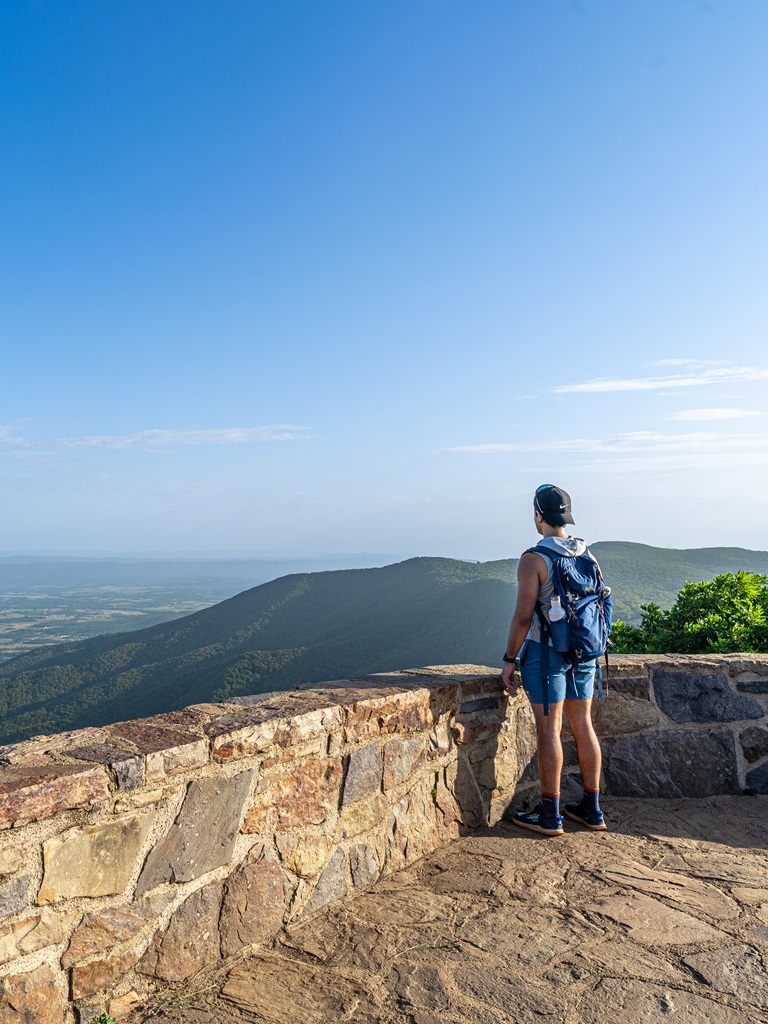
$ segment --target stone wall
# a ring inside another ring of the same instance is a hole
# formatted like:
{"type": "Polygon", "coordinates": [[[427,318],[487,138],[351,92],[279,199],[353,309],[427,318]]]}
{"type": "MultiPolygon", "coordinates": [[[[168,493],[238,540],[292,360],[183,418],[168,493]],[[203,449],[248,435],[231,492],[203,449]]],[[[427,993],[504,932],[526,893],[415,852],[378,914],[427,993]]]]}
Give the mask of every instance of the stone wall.
{"type": "MultiPolygon", "coordinates": [[[[107,1008],[118,1019],[136,1007],[154,987],[187,979],[200,969],[268,940],[283,928],[405,866],[466,831],[498,820],[512,801],[537,792],[532,712],[522,694],[510,699],[501,693],[497,669],[454,666],[383,675],[191,708],[147,719],[35,739],[0,750],[0,1024],[87,1022],[107,1008]]],[[[607,698],[594,712],[605,755],[605,790],[615,794],[683,797],[768,789],[768,657],[687,658],[631,656],[612,659],[607,698]]],[[[575,792],[575,752],[566,738],[567,775],[575,792]]]]}
{"type": "Polygon", "coordinates": [[[197,706],[147,719],[34,739],[0,751],[0,1023],[87,1021],[107,1009],[117,1018],[135,1008],[153,987],[186,979],[201,968],[274,936],[280,929],[412,862],[465,831],[483,824],[498,805],[497,776],[510,794],[532,751],[530,715],[508,715],[497,672],[486,669],[439,668],[333,683],[322,687],[197,706]],[[495,767],[500,742],[506,751],[495,767]]]}
{"type": "MultiPolygon", "coordinates": [[[[768,655],[681,656],[677,655],[618,655],[611,658],[604,702],[595,702],[593,718],[603,752],[602,792],[619,796],[677,798],[693,798],[750,792],[768,794],[768,655]]],[[[565,800],[579,798],[581,792],[575,745],[566,725],[564,732],[565,766],[561,791],[565,800]]],[[[538,793],[536,764],[533,759],[523,773],[515,795],[523,802],[532,803],[538,793]]]]}

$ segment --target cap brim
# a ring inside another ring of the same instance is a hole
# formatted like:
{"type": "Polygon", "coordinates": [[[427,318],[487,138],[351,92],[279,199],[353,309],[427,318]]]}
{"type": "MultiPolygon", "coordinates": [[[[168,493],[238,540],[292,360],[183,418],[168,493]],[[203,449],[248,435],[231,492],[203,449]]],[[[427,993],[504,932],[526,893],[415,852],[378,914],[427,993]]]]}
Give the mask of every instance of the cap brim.
{"type": "Polygon", "coordinates": [[[556,515],[554,514],[544,516],[545,520],[553,526],[561,526],[569,524],[575,525],[575,521],[570,513],[566,513],[564,514],[560,513],[556,515]]]}

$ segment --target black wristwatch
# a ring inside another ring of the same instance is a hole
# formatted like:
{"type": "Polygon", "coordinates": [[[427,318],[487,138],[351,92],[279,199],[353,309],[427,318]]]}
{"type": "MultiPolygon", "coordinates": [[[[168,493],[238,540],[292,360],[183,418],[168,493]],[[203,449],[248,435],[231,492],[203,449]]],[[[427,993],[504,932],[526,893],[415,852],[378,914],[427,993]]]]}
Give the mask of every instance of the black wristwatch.
{"type": "Polygon", "coordinates": [[[508,664],[513,664],[513,666],[516,662],[516,658],[511,658],[507,656],[506,651],[505,651],[503,655],[503,661],[508,664]]]}

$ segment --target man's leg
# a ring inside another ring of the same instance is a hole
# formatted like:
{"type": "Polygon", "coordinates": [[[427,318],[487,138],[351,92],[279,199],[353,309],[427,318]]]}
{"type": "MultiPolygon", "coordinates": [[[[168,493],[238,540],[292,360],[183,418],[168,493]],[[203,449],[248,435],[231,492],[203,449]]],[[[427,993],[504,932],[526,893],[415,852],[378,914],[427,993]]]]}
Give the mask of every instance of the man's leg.
{"type": "Polygon", "coordinates": [[[568,699],[564,701],[566,714],[577,746],[577,753],[583,781],[584,795],[580,803],[566,805],[565,812],[567,816],[584,824],[593,831],[604,830],[606,826],[599,804],[599,795],[601,768],[601,751],[598,739],[594,731],[591,718],[591,698],[581,699],[568,699]]]}
{"type": "Polygon", "coordinates": [[[512,816],[514,823],[531,830],[548,835],[560,835],[563,831],[559,805],[560,789],[560,779],[563,761],[563,754],[560,734],[562,726],[563,702],[549,703],[549,714],[545,716],[543,712],[543,704],[531,704],[537,729],[537,758],[540,778],[541,796],[541,804],[532,812],[519,811],[512,816]]]}
{"type": "Polygon", "coordinates": [[[521,811],[514,814],[512,820],[522,827],[548,835],[560,835],[563,831],[559,805],[560,779],[563,761],[563,753],[560,735],[562,727],[563,703],[566,691],[566,679],[562,659],[553,651],[544,649],[540,643],[529,641],[521,660],[521,672],[523,684],[534,714],[537,733],[537,756],[542,796],[541,805],[532,812],[521,811]],[[544,702],[546,698],[549,706],[549,715],[544,715],[544,702]],[[545,668],[548,681],[545,689],[545,668]]]}
{"type": "Polygon", "coordinates": [[[549,704],[549,715],[544,715],[542,704],[532,704],[537,733],[537,757],[542,795],[559,795],[561,774],[563,765],[563,752],[561,738],[563,707],[563,702],[549,704]]]}
{"type": "Polygon", "coordinates": [[[591,721],[591,699],[566,699],[564,703],[568,721],[576,743],[578,757],[584,788],[592,792],[599,791],[601,768],[601,749],[591,721]]]}

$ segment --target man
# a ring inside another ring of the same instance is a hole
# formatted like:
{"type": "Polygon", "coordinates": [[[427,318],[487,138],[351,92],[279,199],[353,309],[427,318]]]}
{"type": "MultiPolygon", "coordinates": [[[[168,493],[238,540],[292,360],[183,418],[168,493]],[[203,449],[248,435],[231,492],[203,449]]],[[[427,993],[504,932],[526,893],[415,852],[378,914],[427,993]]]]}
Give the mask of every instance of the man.
{"type": "MultiPolygon", "coordinates": [[[[522,683],[533,710],[537,732],[537,757],[541,789],[541,803],[531,812],[516,812],[511,820],[519,826],[549,836],[563,834],[559,801],[563,754],[561,736],[564,709],[576,743],[584,790],[582,801],[564,806],[565,815],[595,831],[607,828],[599,804],[599,784],[601,769],[601,750],[591,721],[591,707],[597,662],[596,658],[578,664],[572,673],[570,663],[552,647],[543,632],[537,608],[547,617],[554,592],[551,560],[544,555],[528,550],[519,561],[517,602],[510,627],[502,676],[505,687],[515,692],[515,662],[519,653],[522,683]],[[548,680],[545,700],[544,677],[548,680]]],[[[588,551],[584,541],[570,536],[565,531],[565,524],[573,524],[570,496],[562,489],[546,483],[538,488],[534,497],[534,520],[537,531],[543,539],[539,544],[553,550],[554,554],[575,557],[588,551]]]]}

